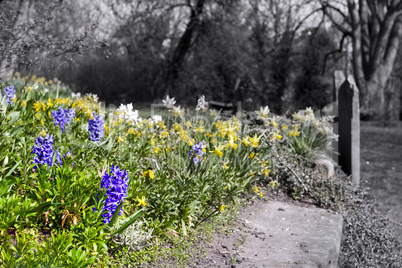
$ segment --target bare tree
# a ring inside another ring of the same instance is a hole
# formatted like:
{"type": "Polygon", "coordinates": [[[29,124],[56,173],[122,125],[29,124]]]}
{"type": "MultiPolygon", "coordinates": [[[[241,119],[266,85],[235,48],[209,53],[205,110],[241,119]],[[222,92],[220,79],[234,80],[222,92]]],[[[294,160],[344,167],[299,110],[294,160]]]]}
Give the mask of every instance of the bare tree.
{"type": "Polygon", "coordinates": [[[200,23],[200,18],[204,8],[205,0],[197,0],[195,4],[191,5],[191,1],[188,1],[188,5],[191,10],[189,20],[187,24],[186,28],[181,37],[174,51],[173,55],[167,75],[166,81],[169,87],[171,84],[177,78],[179,69],[183,63],[186,55],[192,45],[194,32],[195,32],[197,27],[200,23]]]}
{"type": "Polygon", "coordinates": [[[377,1],[369,0],[321,1],[323,10],[337,28],[345,34],[351,37],[353,52],[352,62],[355,80],[360,91],[361,107],[361,112],[373,119],[379,119],[384,117],[385,111],[385,95],[387,83],[391,75],[398,50],[402,29],[402,0],[381,0],[377,1]]]}
{"type": "MultiPolygon", "coordinates": [[[[57,58],[59,62],[65,62],[72,59],[73,56],[100,47],[103,43],[94,41],[92,34],[97,24],[81,23],[82,31],[73,33],[64,34],[59,26],[62,16],[66,13],[56,13],[63,9],[74,6],[70,1],[46,0],[41,1],[21,0],[16,1],[8,0],[2,0],[0,3],[0,66],[5,72],[9,72],[16,68],[24,72],[34,68],[41,69],[49,59],[57,58]]],[[[64,29],[70,27],[70,21],[66,20],[62,22],[64,29]]]]}

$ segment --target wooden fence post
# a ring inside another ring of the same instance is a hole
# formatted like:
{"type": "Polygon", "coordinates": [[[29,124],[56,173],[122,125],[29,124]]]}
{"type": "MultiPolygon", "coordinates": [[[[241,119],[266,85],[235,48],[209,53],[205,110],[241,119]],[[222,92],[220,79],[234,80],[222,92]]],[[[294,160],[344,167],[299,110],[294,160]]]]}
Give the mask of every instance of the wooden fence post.
{"type": "Polygon", "coordinates": [[[353,78],[352,76],[348,76],[348,78],[341,86],[339,90],[338,108],[339,110],[338,122],[339,126],[339,164],[344,172],[349,175],[352,174],[352,183],[357,187],[360,181],[360,124],[359,101],[359,93],[353,78]]]}

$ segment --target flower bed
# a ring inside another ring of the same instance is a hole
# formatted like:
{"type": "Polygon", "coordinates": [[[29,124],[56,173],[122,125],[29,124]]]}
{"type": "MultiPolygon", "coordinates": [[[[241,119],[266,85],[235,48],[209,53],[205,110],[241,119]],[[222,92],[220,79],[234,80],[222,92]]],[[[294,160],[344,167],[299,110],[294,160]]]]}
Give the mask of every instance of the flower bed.
{"type": "Polygon", "coordinates": [[[134,250],[168,235],[187,235],[189,231],[210,218],[233,206],[235,199],[253,190],[258,198],[264,198],[264,188],[290,184],[295,197],[306,195],[319,199],[309,189],[306,183],[315,179],[310,173],[296,171],[298,155],[312,157],[315,151],[325,151],[331,130],[327,118],[316,120],[311,109],[294,115],[294,120],[271,116],[267,106],[254,113],[262,123],[259,127],[243,123],[241,117],[232,117],[226,120],[220,119],[219,113],[208,108],[204,97],[200,98],[196,109],[186,113],[169,95],[164,103],[169,112],[167,119],[156,115],[147,119],[141,118],[131,105],[121,105],[117,110],[108,112],[102,108],[96,96],[73,94],[70,98],[68,92],[59,81],[33,77],[21,77],[17,74],[0,86],[3,94],[0,105],[0,162],[1,166],[0,197],[0,264],[8,266],[75,266],[102,265],[109,256],[111,246],[118,244],[134,250]],[[289,172],[296,175],[295,180],[289,179],[289,172]]]}

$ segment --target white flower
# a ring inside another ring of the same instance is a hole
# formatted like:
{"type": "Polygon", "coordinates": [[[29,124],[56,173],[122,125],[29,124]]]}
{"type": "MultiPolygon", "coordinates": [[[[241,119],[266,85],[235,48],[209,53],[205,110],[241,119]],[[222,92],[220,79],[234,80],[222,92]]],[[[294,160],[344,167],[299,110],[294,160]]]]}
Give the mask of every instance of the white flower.
{"type": "Polygon", "coordinates": [[[266,120],[268,117],[268,115],[270,111],[268,106],[264,107],[260,107],[260,111],[256,111],[254,112],[258,115],[257,119],[259,119],[266,120]]]}
{"type": "Polygon", "coordinates": [[[176,117],[183,116],[185,114],[185,110],[180,108],[180,106],[176,107],[174,105],[173,110],[173,115],[176,117]]]}
{"type": "Polygon", "coordinates": [[[96,94],[88,93],[90,94],[86,94],[87,99],[91,100],[91,98],[93,102],[98,102],[98,98],[97,94],[96,94]]]}
{"type": "Polygon", "coordinates": [[[162,117],[159,115],[153,115],[150,119],[151,122],[156,124],[157,123],[160,121],[162,121],[162,117]]]}
{"type": "Polygon", "coordinates": [[[44,89],[44,93],[46,93],[50,91],[48,90],[50,89],[46,88],[44,89]]]}
{"type": "Polygon", "coordinates": [[[125,119],[128,123],[133,124],[137,124],[137,123],[142,121],[143,120],[139,117],[139,113],[138,110],[133,110],[133,106],[131,102],[130,104],[125,105],[121,104],[119,108],[116,110],[116,114],[119,119],[125,119]]]}
{"type": "Polygon", "coordinates": [[[209,103],[205,101],[205,97],[203,94],[198,100],[196,108],[196,110],[198,110],[202,109],[204,112],[207,108],[208,104],[209,103]]]}
{"type": "Polygon", "coordinates": [[[81,95],[81,93],[79,92],[76,93],[72,92],[71,95],[72,98],[79,98],[81,95]]]}
{"type": "Polygon", "coordinates": [[[166,100],[162,100],[163,104],[168,108],[172,108],[173,106],[176,102],[174,96],[173,98],[169,98],[169,95],[167,95],[166,100]]]}

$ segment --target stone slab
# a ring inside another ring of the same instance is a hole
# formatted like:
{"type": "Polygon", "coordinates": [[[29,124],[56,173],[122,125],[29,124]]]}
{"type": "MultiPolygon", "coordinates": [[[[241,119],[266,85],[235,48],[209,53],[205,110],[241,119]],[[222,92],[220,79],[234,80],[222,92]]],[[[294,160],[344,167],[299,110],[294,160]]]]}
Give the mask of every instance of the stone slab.
{"type": "Polygon", "coordinates": [[[250,239],[246,238],[244,243],[238,249],[236,257],[244,261],[234,267],[338,267],[338,261],[342,236],[343,220],[342,216],[331,211],[314,207],[302,207],[287,203],[275,201],[264,203],[260,203],[239,215],[243,222],[244,229],[249,229],[249,235],[260,239],[250,239]],[[253,256],[246,259],[244,256],[253,256]]]}

